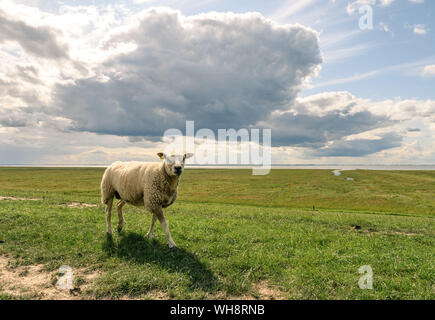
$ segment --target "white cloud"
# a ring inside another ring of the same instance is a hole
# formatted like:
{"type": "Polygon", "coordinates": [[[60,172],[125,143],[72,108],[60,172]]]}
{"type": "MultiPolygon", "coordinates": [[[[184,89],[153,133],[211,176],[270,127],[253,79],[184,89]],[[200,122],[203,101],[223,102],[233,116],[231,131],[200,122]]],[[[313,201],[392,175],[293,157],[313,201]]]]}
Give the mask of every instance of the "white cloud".
{"type": "Polygon", "coordinates": [[[382,30],[387,33],[391,31],[389,27],[384,22],[380,22],[379,25],[381,29],[382,30]]]}
{"type": "Polygon", "coordinates": [[[412,25],[408,24],[405,24],[404,28],[412,30],[413,32],[414,33],[418,35],[426,35],[429,31],[429,30],[426,25],[422,24],[416,24],[412,25]]]}
{"type": "Polygon", "coordinates": [[[392,4],[395,0],[380,0],[380,4],[378,4],[382,7],[386,7],[392,4]]]}
{"type": "Polygon", "coordinates": [[[413,31],[414,33],[420,35],[425,35],[429,32],[428,31],[425,25],[421,24],[416,24],[415,26],[414,24],[413,31]]]}
{"type": "Polygon", "coordinates": [[[435,76],[435,64],[433,65],[429,65],[425,66],[422,72],[422,75],[425,76],[435,76]]]}

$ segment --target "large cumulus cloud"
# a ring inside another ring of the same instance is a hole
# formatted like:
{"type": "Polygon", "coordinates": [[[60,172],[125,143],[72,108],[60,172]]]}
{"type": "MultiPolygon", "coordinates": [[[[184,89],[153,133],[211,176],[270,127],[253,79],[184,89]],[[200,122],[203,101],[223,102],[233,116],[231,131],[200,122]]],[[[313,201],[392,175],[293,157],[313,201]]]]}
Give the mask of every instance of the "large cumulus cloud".
{"type": "Polygon", "coordinates": [[[217,128],[238,128],[252,126],[275,110],[283,110],[294,101],[303,81],[315,73],[321,62],[317,33],[298,25],[278,25],[256,13],[239,14],[227,13],[210,13],[187,17],[170,9],[151,9],[142,13],[137,23],[105,40],[105,46],[109,48],[122,42],[137,46],[134,51],[111,58],[98,68],[95,77],[78,80],[72,85],[56,87],[56,105],[61,113],[71,119],[75,130],[131,136],[160,137],[167,128],[183,128],[186,120],[195,120],[198,127],[217,128]]]}

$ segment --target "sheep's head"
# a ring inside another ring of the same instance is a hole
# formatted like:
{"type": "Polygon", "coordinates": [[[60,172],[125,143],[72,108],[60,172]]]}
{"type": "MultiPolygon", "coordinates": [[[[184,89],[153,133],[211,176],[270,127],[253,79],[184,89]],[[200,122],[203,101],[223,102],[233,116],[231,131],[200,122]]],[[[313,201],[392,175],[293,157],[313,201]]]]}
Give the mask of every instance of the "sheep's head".
{"type": "Polygon", "coordinates": [[[187,153],[183,155],[171,155],[169,156],[163,153],[158,153],[157,155],[163,160],[164,160],[165,165],[165,169],[168,175],[173,176],[180,176],[182,173],[184,169],[185,160],[193,156],[193,154],[191,153],[187,153]]]}

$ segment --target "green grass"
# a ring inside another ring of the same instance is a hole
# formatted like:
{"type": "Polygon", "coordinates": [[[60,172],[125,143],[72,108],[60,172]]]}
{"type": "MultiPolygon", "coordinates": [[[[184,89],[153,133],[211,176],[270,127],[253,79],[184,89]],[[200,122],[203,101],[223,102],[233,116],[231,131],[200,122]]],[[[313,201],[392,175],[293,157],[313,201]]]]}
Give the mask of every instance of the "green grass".
{"type": "MultiPolygon", "coordinates": [[[[76,169],[0,168],[0,196],[42,197],[43,201],[0,201],[0,238],[6,241],[0,244],[0,255],[13,256],[15,265],[43,263],[49,271],[65,264],[75,268],[87,267],[102,273],[87,294],[99,298],[139,297],[148,298],[157,291],[171,298],[194,299],[260,296],[256,285],[264,280],[288,299],[435,299],[435,171],[349,171],[337,178],[329,170],[273,170],[269,176],[252,176],[250,170],[185,170],[179,189],[179,201],[164,211],[178,249],[167,249],[165,235],[160,226],[156,226],[154,240],[144,239],[152,217],[141,208],[125,206],[124,211],[127,224],[124,231],[110,238],[105,235],[104,209],[102,204],[95,208],[69,208],[58,204],[76,201],[99,204],[99,183],[104,169],[86,168],[76,169]],[[373,290],[360,290],[358,268],[363,265],[371,265],[374,275],[373,290]],[[347,181],[345,177],[353,177],[356,181],[347,181]],[[362,226],[356,231],[354,225],[362,226]]],[[[9,298],[0,289],[0,300],[9,298]]],[[[116,213],[112,212],[114,226],[117,221],[116,213]]]]}

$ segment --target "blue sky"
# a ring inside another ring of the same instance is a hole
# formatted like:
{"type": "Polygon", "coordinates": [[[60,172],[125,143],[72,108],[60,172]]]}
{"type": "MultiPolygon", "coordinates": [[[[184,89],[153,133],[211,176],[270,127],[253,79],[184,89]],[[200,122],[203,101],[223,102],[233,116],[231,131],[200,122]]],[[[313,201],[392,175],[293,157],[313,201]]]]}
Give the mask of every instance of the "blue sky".
{"type": "Polygon", "coordinates": [[[154,124],[164,122],[161,128],[181,126],[179,120],[184,116],[214,130],[213,120],[217,126],[271,128],[274,139],[273,158],[275,163],[298,163],[435,164],[435,146],[433,137],[435,132],[435,2],[426,0],[402,0],[206,1],[155,1],[151,0],[111,1],[68,1],[6,0],[0,7],[0,18],[5,21],[0,44],[0,89],[3,95],[0,105],[4,115],[0,120],[0,163],[109,163],[114,160],[153,160],[153,155],[162,145],[158,138],[161,130],[154,124]],[[201,39],[194,59],[208,59],[208,64],[191,65],[195,62],[190,55],[180,57],[168,55],[164,46],[172,46],[158,33],[170,25],[156,24],[157,31],[150,33],[149,27],[167,15],[167,9],[170,15],[178,9],[179,17],[170,36],[182,29],[184,38],[173,38],[185,52],[191,49],[190,37],[201,39]],[[222,62],[222,53],[231,58],[231,52],[220,52],[223,45],[238,38],[244,44],[223,74],[229,77],[227,82],[217,78],[222,70],[208,68],[222,62]],[[201,21],[203,16],[227,26],[222,31],[226,36],[232,27],[240,33],[229,39],[203,37],[200,29],[208,30],[201,21]],[[357,10],[367,4],[373,11],[373,29],[361,30],[358,23],[364,14],[357,10]],[[180,76],[180,67],[185,71],[190,84],[180,88],[167,78],[180,76]],[[208,87],[204,87],[204,74],[215,77],[208,87]],[[256,49],[267,45],[268,55],[255,54],[256,49]],[[36,35],[47,41],[40,47],[32,39],[36,35]],[[151,7],[167,7],[162,11],[149,14],[151,7]],[[258,30],[268,25],[273,21],[270,31],[262,33],[258,30]],[[246,12],[259,12],[261,19],[247,15],[246,12]],[[239,22],[233,19],[230,12],[243,16],[239,22]],[[206,46],[217,46],[211,54],[206,53],[206,46]],[[280,60],[278,65],[268,59],[274,55],[280,60]],[[264,78],[253,72],[256,67],[264,73],[264,78]],[[143,117],[144,113],[152,114],[153,121],[143,117]],[[110,115],[111,121],[101,116],[104,111],[110,115]],[[162,119],[157,109],[168,112],[162,119]],[[166,67],[167,59],[178,62],[166,67]],[[191,22],[199,29],[189,31],[191,22]],[[295,43],[281,43],[287,39],[294,39],[295,43]],[[13,31],[19,24],[23,33],[13,31]],[[31,81],[30,76],[38,78],[37,83],[31,81]],[[243,69],[246,61],[253,64],[243,69]],[[213,11],[223,13],[217,17],[213,11]],[[296,24],[300,27],[285,27],[296,24]]]}

